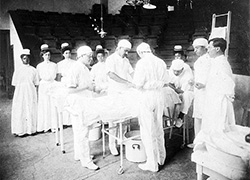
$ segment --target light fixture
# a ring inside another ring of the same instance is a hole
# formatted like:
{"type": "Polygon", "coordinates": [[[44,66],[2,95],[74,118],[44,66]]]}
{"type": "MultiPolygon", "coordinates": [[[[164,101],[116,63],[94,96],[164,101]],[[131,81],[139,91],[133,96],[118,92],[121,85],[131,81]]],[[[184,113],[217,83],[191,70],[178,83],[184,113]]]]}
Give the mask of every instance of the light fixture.
{"type": "Polygon", "coordinates": [[[103,37],[108,33],[104,31],[103,26],[103,4],[101,4],[101,19],[100,17],[101,25],[101,30],[97,33],[99,34],[101,38],[105,38],[103,37]]]}
{"type": "Polygon", "coordinates": [[[143,8],[148,9],[154,9],[157,7],[154,5],[150,4],[150,0],[127,0],[126,2],[127,4],[135,7],[136,6],[143,5],[143,8]]]}

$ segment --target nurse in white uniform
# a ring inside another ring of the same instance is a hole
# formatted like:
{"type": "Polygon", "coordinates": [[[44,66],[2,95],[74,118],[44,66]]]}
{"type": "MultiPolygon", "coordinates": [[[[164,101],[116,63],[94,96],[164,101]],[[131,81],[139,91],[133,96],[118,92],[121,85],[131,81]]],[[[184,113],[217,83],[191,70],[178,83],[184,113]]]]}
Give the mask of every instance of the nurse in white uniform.
{"type": "Polygon", "coordinates": [[[44,131],[46,132],[51,129],[53,130],[53,129],[57,127],[56,122],[57,119],[56,114],[56,110],[52,104],[52,102],[51,98],[49,94],[54,84],[56,78],[57,70],[57,64],[51,61],[50,62],[51,55],[51,51],[46,43],[41,46],[41,52],[40,54],[43,59],[43,62],[42,62],[37,65],[37,69],[39,77],[38,99],[38,112],[37,127],[37,131],[40,132],[44,131]]]}
{"type": "MultiPolygon", "coordinates": [[[[64,59],[57,63],[58,69],[57,80],[60,81],[63,85],[64,88],[65,86],[67,81],[67,77],[69,70],[71,67],[76,61],[72,59],[71,58],[71,53],[72,49],[69,45],[68,43],[63,43],[61,46],[61,52],[63,56],[64,59]]],[[[71,125],[70,115],[67,111],[63,111],[63,125],[71,125]]]]}
{"type": "Polygon", "coordinates": [[[105,94],[107,90],[108,86],[108,79],[106,71],[105,62],[105,50],[101,48],[102,49],[97,49],[95,54],[98,61],[99,62],[94,65],[93,64],[91,71],[90,70],[91,76],[91,77],[95,85],[95,92],[96,92],[100,94],[105,94]]]}
{"type": "Polygon", "coordinates": [[[33,67],[29,65],[29,61],[30,51],[29,49],[24,49],[20,57],[23,63],[19,68],[15,70],[12,79],[12,85],[15,86],[14,96],[13,98],[11,116],[11,130],[12,134],[14,134],[18,136],[22,136],[26,134],[31,134],[36,132],[37,114],[37,92],[36,87],[39,83],[37,70],[33,67]]]}

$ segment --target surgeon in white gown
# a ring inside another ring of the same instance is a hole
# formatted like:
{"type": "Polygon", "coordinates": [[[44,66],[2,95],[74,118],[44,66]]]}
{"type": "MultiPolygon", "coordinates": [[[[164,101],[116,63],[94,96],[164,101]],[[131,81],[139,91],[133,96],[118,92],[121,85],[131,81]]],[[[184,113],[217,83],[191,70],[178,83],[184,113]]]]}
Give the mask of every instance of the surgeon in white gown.
{"type": "Polygon", "coordinates": [[[179,111],[178,119],[176,123],[176,127],[181,127],[183,123],[184,114],[185,115],[186,115],[192,103],[194,97],[193,90],[193,80],[194,78],[193,73],[189,65],[185,63],[182,59],[174,59],[169,70],[170,82],[170,87],[171,87],[178,93],[180,98],[182,101],[180,108],[180,113],[179,111]]]}
{"type": "Polygon", "coordinates": [[[13,98],[11,116],[11,130],[12,134],[14,134],[18,136],[22,136],[26,134],[31,134],[36,132],[37,114],[37,94],[36,87],[39,83],[38,79],[38,75],[36,69],[29,65],[29,61],[30,51],[29,49],[24,49],[21,55],[21,59],[23,63],[16,71],[15,69],[12,79],[12,85],[15,86],[14,96],[13,98]]]}
{"type": "Polygon", "coordinates": [[[150,47],[147,43],[141,43],[137,48],[137,52],[141,59],[137,62],[134,75],[133,82],[137,89],[141,90],[140,101],[140,111],[138,119],[139,119],[141,137],[143,145],[144,145],[147,158],[146,163],[137,165],[141,170],[148,170],[156,173],[159,169],[158,165],[163,165],[166,157],[166,153],[164,137],[164,133],[162,123],[162,119],[164,107],[164,95],[163,88],[166,83],[167,85],[168,77],[167,70],[165,62],[152,54],[150,47]]]}
{"type": "MultiPolygon", "coordinates": [[[[69,94],[68,97],[68,102],[73,101],[79,97],[87,97],[91,98],[94,88],[88,67],[92,59],[93,52],[89,46],[82,46],[77,49],[77,61],[72,66],[69,71],[67,85],[69,94]]],[[[90,153],[89,143],[88,136],[88,120],[85,115],[83,116],[71,116],[74,139],[74,160],[80,160],[82,166],[92,170],[96,170],[100,168],[93,163],[90,153]]]]}
{"type": "Polygon", "coordinates": [[[43,62],[42,62],[37,65],[37,69],[39,77],[38,99],[38,110],[37,127],[37,131],[40,132],[44,131],[46,132],[51,129],[53,130],[57,127],[56,122],[57,118],[56,115],[56,111],[53,105],[52,106],[52,101],[50,96],[49,93],[54,85],[56,77],[57,71],[57,64],[53,62],[50,60],[51,56],[51,51],[46,43],[41,46],[41,52],[40,54],[43,59],[43,62]]]}
{"type": "MultiPolygon", "coordinates": [[[[193,108],[194,128],[195,136],[197,135],[200,130],[202,121],[202,112],[204,107],[205,95],[205,94],[207,79],[210,70],[211,62],[210,58],[211,59],[207,53],[207,51],[208,41],[204,38],[198,38],[194,40],[193,44],[194,52],[199,56],[197,60],[195,61],[194,66],[194,99],[193,108]]],[[[192,148],[194,144],[189,144],[188,147],[192,148]]]]}
{"type": "Polygon", "coordinates": [[[234,83],[232,71],[231,67],[227,59],[224,54],[225,49],[225,40],[221,38],[213,40],[209,40],[208,53],[211,58],[211,67],[207,82],[206,89],[206,94],[204,114],[202,126],[202,131],[214,131],[218,130],[219,131],[227,130],[228,126],[235,124],[235,119],[233,105],[235,83],[234,83]]]}
{"type": "MultiPolygon", "coordinates": [[[[127,55],[130,50],[132,46],[130,42],[125,39],[121,39],[118,43],[116,50],[114,53],[107,57],[106,62],[106,68],[108,79],[108,85],[107,94],[110,95],[118,94],[129,89],[129,87],[132,87],[132,83],[131,83],[134,70],[133,69],[127,57],[127,55]]],[[[113,137],[109,136],[109,148],[111,152],[111,154],[115,155],[119,154],[116,148],[116,141],[113,137]]],[[[116,129],[112,129],[109,133],[113,135],[117,134],[116,133],[116,129]]],[[[110,121],[109,126],[109,127],[113,127],[115,125],[111,122],[110,121]]]]}

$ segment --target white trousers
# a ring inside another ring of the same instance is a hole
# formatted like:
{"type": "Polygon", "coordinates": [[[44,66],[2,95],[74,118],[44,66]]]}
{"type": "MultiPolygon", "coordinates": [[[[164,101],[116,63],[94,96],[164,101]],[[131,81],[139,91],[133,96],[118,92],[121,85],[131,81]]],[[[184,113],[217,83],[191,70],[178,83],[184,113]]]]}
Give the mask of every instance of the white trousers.
{"type": "Polygon", "coordinates": [[[80,159],[80,160],[82,164],[86,164],[91,161],[90,154],[89,142],[88,137],[89,130],[87,126],[83,124],[83,120],[78,116],[73,116],[72,114],[72,126],[74,138],[74,153],[75,159],[80,159]]]}
{"type": "Polygon", "coordinates": [[[164,102],[161,91],[147,91],[142,93],[142,100],[140,106],[140,114],[138,120],[139,118],[140,128],[140,132],[143,145],[144,145],[147,158],[146,164],[151,170],[158,171],[158,163],[163,166],[166,156],[165,144],[164,135],[162,121],[164,102]]]}

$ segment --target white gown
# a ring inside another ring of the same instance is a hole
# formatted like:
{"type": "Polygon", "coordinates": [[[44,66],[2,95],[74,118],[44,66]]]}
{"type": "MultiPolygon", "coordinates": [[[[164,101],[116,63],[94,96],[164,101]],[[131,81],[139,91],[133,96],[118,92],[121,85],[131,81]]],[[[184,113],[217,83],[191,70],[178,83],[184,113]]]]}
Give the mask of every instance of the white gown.
{"type": "MultiPolygon", "coordinates": [[[[89,133],[88,127],[84,122],[88,120],[84,115],[82,116],[72,115],[71,118],[73,132],[74,138],[74,157],[76,160],[80,160],[82,165],[91,161],[88,137],[88,131],[89,133]]],[[[90,73],[88,68],[82,63],[78,61],[72,65],[72,66],[69,71],[68,77],[67,80],[67,87],[71,88],[75,87],[76,88],[81,88],[79,89],[86,87],[91,86],[92,82],[90,77],[90,73]]],[[[67,99],[67,103],[70,104],[74,104],[76,99],[78,99],[78,97],[92,97],[92,91],[91,91],[87,89],[81,91],[77,93],[72,93],[68,95],[67,99]]]]}
{"type": "Polygon", "coordinates": [[[233,105],[231,100],[229,96],[233,96],[234,92],[235,84],[232,77],[232,71],[230,66],[225,56],[220,56],[211,60],[211,69],[208,78],[206,89],[205,107],[203,113],[203,120],[201,129],[208,132],[215,131],[220,131],[227,130],[228,126],[235,124],[235,119],[233,105]]]}
{"type": "Polygon", "coordinates": [[[163,61],[152,54],[148,54],[147,56],[139,60],[136,65],[133,82],[136,86],[141,87],[140,103],[139,107],[140,111],[138,119],[139,120],[141,137],[145,150],[147,158],[146,163],[147,168],[153,171],[158,171],[158,164],[163,165],[166,157],[164,134],[163,128],[162,119],[164,108],[164,95],[163,84],[168,82],[168,77],[166,65],[163,61]],[[154,86],[151,85],[154,84],[154,86]]]}
{"type": "Polygon", "coordinates": [[[180,109],[181,112],[185,114],[187,114],[190,106],[191,106],[194,97],[193,88],[194,87],[189,84],[190,79],[191,80],[193,80],[193,73],[189,65],[185,63],[184,64],[184,69],[182,73],[178,76],[176,76],[173,72],[173,71],[171,66],[169,70],[170,82],[173,83],[174,83],[175,87],[178,88],[179,88],[185,92],[182,94],[181,95],[182,103],[180,109]]]}
{"type": "MultiPolygon", "coordinates": [[[[132,79],[131,75],[133,72],[134,71],[129,61],[126,57],[122,58],[123,57],[119,56],[117,52],[115,52],[108,57],[107,58],[105,64],[106,72],[112,72],[119,76],[120,77],[126,80],[131,81],[132,79]]],[[[120,93],[129,89],[128,86],[122,83],[119,83],[108,77],[108,85],[107,94],[115,94],[120,93]]],[[[111,152],[111,153],[116,154],[112,149],[114,149],[116,145],[115,144],[115,140],[113,137],[109,136],[109,145],[111,152]]],[[[110,132],[110,134],[115,135],[116,133],[116,129],[111,129],[110,132]]],[[[109,124],[109,127],[113,127],[114,125],[111,121],[109,124]]]]}
{"type": "Polygon", "coordinates": [[[57,66],[54,62],[48,61],[50,62],[42,62],[37,65],[38,74],[40,79],[38,93],[38,112],[37,127],[37,131],[40,132],[45,131],[45,132],[51,129],[51,128],[55,128],[57,127],[56,122],[56,111],[55,107],[51,104],[52,102],[51,98],[49,94],[54,85],[55,80],[57,72],[57,66]]]}
{"type": "Polygon", "coordinates": [[[22,135],[27,134],[31,134],[36,132],[37,112],[37,94],[35,85],[38,85],[38,76],[37,72],[35,68],[29,65],[22,65],[19,69],[14,72],[12,80],[12,85],[15,86],[15,90],[13,99],[11,115],[11,126],[12,134],[22,135]]]}
{"type": "MultiPolygon", "coordinates": [[[[201,83],[205,85],[206,85],[209,72],[211,64],[211,62],[210,58],[208,54],[204,54],[195,61],[194,66],[194,74],[195,82],[197,83],[201,83]]],[[[201,119],[202,117],[202,112],[204,107],[205,93],[205,88],[200,89],[194,88],[194,94],[193,113],[193,117],[201,119]]]]}
{"type": "MultiPolygon", "coordinates": [[[[132,79],[131,75],[133,72],[134,71],[128,59],[127,58],[123,58],[116,53],[118,52],[115,52],[107,58],[105,63],[107,72],[112,72],[116,74],[120,77],[126,80],[131,81],[132,81],[132,79]]],[[[129,88],[125,85],[121,83],[119,83],[109,78],[108,79],[108,93],[118,93],[128,89],[129,88]]]]}

